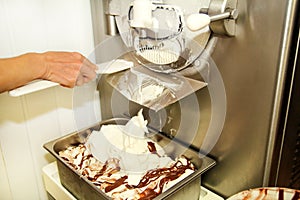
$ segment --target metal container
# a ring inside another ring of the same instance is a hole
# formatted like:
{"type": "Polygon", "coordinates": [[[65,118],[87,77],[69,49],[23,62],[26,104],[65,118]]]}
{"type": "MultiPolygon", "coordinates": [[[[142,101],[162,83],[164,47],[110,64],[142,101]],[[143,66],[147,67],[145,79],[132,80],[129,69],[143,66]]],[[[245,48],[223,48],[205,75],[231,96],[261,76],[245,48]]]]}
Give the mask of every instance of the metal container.
{"type": "MultiPolygon", "coordinates": [[[[82,176],[76,171],[59,156],[59,151],[63,150],[72,145],[77,145],[85,142],[86,139],[93,130],[100,130],[102,125],[113,124],[119,124],[124,125],[129,119],[118,118],[114,119],[109,119],[84,130],[67,135],[44,144],[44,148],[50,152],[57,160],[58,170],[62,185],[66,188],[78,199],[86,199],[90,200],[95,199],[112,199],[94,185],[86,178],[82,176]]],[[[200,190],[201,175],[216,164],[214,160],[195,151],[185,146],[178,141],[174,141],[169,139],[163,135],[150,129],[150,133],[156,133],[154,134],[150,134],[149,137],[163,147],[165,147],[167,155],[173,158],[180,154],[186,156],[193,163],[196,168],[196,171],[166,191],[155,198],[156,199],[185,199],[183,198],[199,200],[200,190]]]]}

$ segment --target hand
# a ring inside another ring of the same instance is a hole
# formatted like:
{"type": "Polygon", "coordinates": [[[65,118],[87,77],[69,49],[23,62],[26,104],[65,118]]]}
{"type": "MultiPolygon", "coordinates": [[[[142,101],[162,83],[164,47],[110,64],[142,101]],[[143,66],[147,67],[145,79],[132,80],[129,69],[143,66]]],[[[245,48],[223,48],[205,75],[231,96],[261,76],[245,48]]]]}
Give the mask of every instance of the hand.
{"type": "Polygon", "coordinates": [[[52,81],[57,82],[66,87],[73,87],[76,85],[81,85],[90,81],[95,78],[96,74],[95,69],[96,71],[96,65],[92,64],[89,60],[79,53],[75,52],[46,52],[42,54],[43,58],[43,64],[45,71],[41,78],[52,81]]]}

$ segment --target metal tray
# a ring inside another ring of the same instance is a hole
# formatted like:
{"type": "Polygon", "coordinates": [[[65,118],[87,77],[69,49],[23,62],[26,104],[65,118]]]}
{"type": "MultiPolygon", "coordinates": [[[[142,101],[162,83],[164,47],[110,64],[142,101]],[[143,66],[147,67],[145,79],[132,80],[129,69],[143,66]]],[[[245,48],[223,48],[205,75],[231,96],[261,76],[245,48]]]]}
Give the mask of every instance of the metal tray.
{"type": "MultiPolygon", "coordinates": [[[[91,127],[59,138],[44,144],[44,148],[52,154],[57,160],[57,165],[61,183],[67,189],[77,198],[90,200],[97,199],[112,199],[99,189],[86,178],[82,176],[61,158],[58,153],[71,145],[77,145],[85,142],[86,139],[93,130],[100,130],[102,125],[113,124],[118,124],[125,125],[129,119],[119,118],[112,119],[103,121],[91,127]]],[[[156,200],[161,199],[192,199],[199,200],[200,190],[201,175],[216,164],[214,160],[195,151],[175,141],[171,140],[163,135],[153,130],[149,129],[150,133],[155,133],[148,136],[160,145],[165,148],[167,155],[174,158],[180,154],[189,158],[196,168],[196,171],[155,198],[156,200]]]]}

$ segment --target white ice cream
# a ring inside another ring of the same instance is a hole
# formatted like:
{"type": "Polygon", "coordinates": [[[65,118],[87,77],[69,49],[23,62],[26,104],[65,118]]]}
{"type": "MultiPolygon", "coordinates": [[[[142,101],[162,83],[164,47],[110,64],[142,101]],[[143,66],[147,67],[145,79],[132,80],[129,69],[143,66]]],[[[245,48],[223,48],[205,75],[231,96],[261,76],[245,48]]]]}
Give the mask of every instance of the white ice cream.
{"type": "Polygon", "coordinates": [[[144,87],[139,88],[138,93],[135,95],[136,101],[142,104],[146,104],[160,97],[163,92],[165,88],[164,86],[160,85],[151,84],[144,87]]]}
{"type": "Polygon", "coordinates": [[[143,117],[141,110],[138,115],[132,118],[125,126],[121,125],[106,125],[102,126],[100,131],[93,131],[89,137],[86,144],[90,149],[93,156],[103,163],[107,160],[111,158],[118,158],[120,161],[121,170],[124,170],[138,173],[147,171],[154,168],[158,168],[167,166],[172,160],[172,159],[166,156],[164,150],[160,146],[156,144],[145,136],[148,131],[147,126],[146,128],[147,122],[143,117]],[[148,146],[148,142],[154,143],[156,148],[156,153],[150,153],[148,146]]]}
{"type": "Polygon", "coordinates": [[[71,146],[66,149],[59,152],[59,155],[74,169],[82,176],[86,178],[97,187],[113,199],[118,199],[137,200],[142,198],[152,199],[165,191],[195,171],[195,169],[192,163],[185,157],[181,156],[173,160],[169,157],[165,155],[164,149],[156,143],[145,136],[148,131],[146,126],[147,122],[142,115],[142,110],[138,115],[134,117],[125,125],[106,125],[102,126],[100,131],[93,131],[85,144],[80,144],[77,146],[71,146]]]}

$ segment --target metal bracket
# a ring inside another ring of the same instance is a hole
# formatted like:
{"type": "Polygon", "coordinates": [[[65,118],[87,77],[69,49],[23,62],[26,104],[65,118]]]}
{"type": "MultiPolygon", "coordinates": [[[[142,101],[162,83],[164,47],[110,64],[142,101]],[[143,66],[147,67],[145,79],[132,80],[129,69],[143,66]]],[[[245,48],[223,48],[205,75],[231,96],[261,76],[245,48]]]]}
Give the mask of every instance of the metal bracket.
{"type": "Polygon", "coordinates": [[[211,0],[209,7],[210,8],[204,8],[200,9],[200,13],[208,14],[210,16],[211,20],[210,27],[211,31],[217,34],[228,36],[235,36],[236,32],[236,20],[238,16],[237,5],[237,1],[239,0],[211,0]]]}

